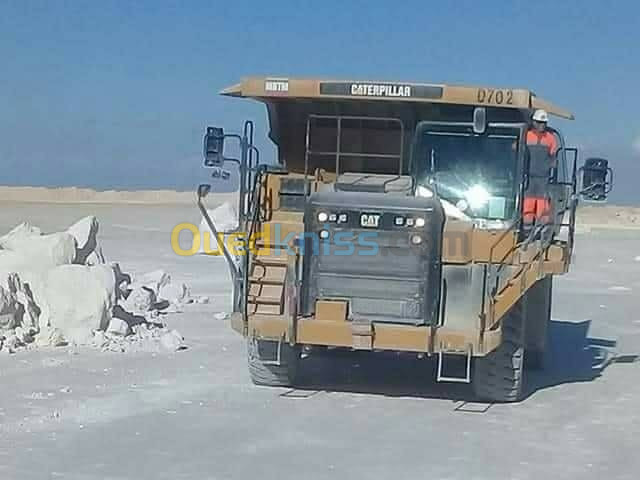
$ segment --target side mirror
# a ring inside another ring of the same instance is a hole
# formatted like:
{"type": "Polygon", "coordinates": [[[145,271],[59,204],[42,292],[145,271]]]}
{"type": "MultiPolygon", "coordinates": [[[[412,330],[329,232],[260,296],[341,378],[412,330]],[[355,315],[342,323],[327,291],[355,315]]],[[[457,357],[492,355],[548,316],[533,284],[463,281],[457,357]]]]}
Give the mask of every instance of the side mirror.
{"type": "Polygon", "coordinates": [[[605,201],[613,186],[613,171],[608,165],[608,160],[600,158],[588,158],[585,162],[584,166],[580,168],[582,176],[582,188],[580,194],[586,201],[605,201]]]}
{"type": "Polygon", "coordinates": [[[201,199],[207,196],[211,189],[211,185],[209,184],[200,184],[198,187],[197,192],[198,198],[201,199]]]}
{"type": "Polygon", "coordinates": [[[204,139],[204,165],[207,167],[218,167],[223,165],[225,160],[223,155],[224,139],[224,132],[222,128],[216,127],[208,127],[204,139]]]}

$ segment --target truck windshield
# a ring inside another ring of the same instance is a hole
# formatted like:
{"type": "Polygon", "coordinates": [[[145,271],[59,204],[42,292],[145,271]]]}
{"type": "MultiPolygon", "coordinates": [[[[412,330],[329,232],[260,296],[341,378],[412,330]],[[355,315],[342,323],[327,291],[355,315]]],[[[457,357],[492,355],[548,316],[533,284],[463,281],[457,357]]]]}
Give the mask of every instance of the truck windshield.
{"type": "Polygon", "coordinates": [[[412,161],[413,172],[417,183],[417,193],[435,191],[444,201],[448,202],[468,217],[505,220],[511,219],[514,213],[519,189],[518,172],[518,157],[520,133],[519,128],[492,127],[487,129],[486,133],[481,135],[474,134],[470,127],[458,127],[429,125],[425,128],[419,129],[412,161]]]}

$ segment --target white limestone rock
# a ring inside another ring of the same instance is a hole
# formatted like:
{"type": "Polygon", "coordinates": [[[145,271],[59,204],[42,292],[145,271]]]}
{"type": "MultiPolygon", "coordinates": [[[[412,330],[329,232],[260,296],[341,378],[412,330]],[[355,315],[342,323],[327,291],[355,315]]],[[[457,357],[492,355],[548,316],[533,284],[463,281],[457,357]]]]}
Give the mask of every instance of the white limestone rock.
{"type": "Polygon", "coordinates": [[[37,332],[35,328],[25,328],[20,326],[15,328],[15,335],[23,345],[29,344],[34,342],[34,337],[37,332]]]}
{"type": "Polygon", "coordinates": [[[186,348],[184,344],[184,339],[180,333],[176,329],[171,331],[163,334],[160,338],[160,344],[164,349],[168,351],[173,352],[186,348]]]}
{"type": "Polygon", "coordinates": [[[107,338],[106,337],[105,332],[101,331],[95,331],[93,334],[93,338],[90,344],[98,348],[103,348],[108,342],[107,338]]]}
{"type": "Polygon", "coordinates": [[[99,265],[107,263],[101,247],[99,245],[95,250],[88,255],[85,262],[86,265],[99,265]]]}
{"type": "Polygon", "coordinates": [[[10,292],[14,297],[19,308],[17,313],[16,320],[17,324],[25,328],[30,328],[37,331],[38,321],[40,310],[35,301],[31,287],[28,283],[24,282],[17,273],[10,273],[7,278],[6,283],[10,292]]]}
{"type": "Polygon", "coordinates": [[[163,270],[159,269],[136,277],[132,280],[131,287],[133,289],[141,287],[145,287],[153,292],[156,298],[159,297],[160,290],[171,283],[171,276],[163,270]]]}
{"type": "Polygon", "coordinates": [[[35,345],[42,347],[56,347],[65,346],[67,343],[62,333],[59,329],[51,327],[47,327],[41,328],[35,337],[35,345]]]}
{"type": "Polygon", "coordinates": [[[48,327],[58,328],[66,340],[78,344],[86,344],[90,342],[93,330],[105,330],[111,319],[111,312],[114,305],[115,285],[110,285],[109,274],[113,279],[113,272],[111,268],[92,267],[81,265],[62,265],[48,271],[43,280],[36,297],[40,299],[39,305],[42,310],[39,323],[41,328],[48,327]]]}
{"type": "Polygon", "coordinates": [[[8,353],[14,353],[21,347],[25,345],[18,337],[15,333],[11,333],[4,337],[2,348],[8,353]]]}
{"type": "Polygon", "coordinates": [[[76,254],[75,240],[73,236],[65,232],[42,235],[31,235],[27,234],[13,235],[3,243],[3,249],[8,251],[17,253],[23,256],[27,262],[33,265],[33,269],[38,270],[42,268],[50,267],[72,263],[76,254]]]}
{"type": "Polygon", "coordinates": [[[15,227],[9,232],[0,238],[0,249],[13,250],[12,246],[19,245],[23,239],[33,236],[40,236],[42,233],[40,229],[27,222],[23,222],[15,227]]]}
{"type": "Polygon", "coordinates": [[[143,314],[151,310],[156,302],[157,297],[153,290],[145,286],[139,286],[132,289],[128,296],[121,304],[122,308],[127,312],[135,314],[143,314]]]}
{"type": "MultiPolygon", "coordinates": [[[[123,320],[116,318],[112,318],[107,328],[107,333],[116,334],[116,335],[125,336],[130,333],[129,325],[123,320]]],[[[95,340],[95,333],[94,338],[95,340]]]]}
{"type": "Polygon", "coordinates": [[[162,287],[160,290],[158,298],[169,302],[173,304],[177,304],[186,303],[190,297],[190,290],[188,286],[184,283],[175,284],[171,283],[162,287]]]}
{"type": "Polygon", "coordinates": [[[0,330],[7,330],[15,328],[18,324],[17,314],[18,312],[18,305],[16,297],[6,288],[0,285],[0,330]]]}
{"type": "Polygon", "coordinates": [[[74,259],[74,263],[79,264],[86,264],[88,259],[95,251],[98,245],[97,241],[97,237],[99,229],[99,224],[97,218],[94,216],[86,216],[68,228],[67,232],[74,237],[76,244],[76,254],[74,259]]]}

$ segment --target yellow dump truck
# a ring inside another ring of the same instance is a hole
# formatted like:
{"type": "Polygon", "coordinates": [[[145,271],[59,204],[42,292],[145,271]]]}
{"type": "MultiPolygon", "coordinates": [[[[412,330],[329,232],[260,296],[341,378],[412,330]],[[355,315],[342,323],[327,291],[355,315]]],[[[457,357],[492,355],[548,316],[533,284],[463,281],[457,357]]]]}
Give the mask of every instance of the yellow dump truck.
{"type": "Polygon", "coordinates": [[[330,352],[342,349],[407,352],[435,359],[437,382],[470,382],[479,398],[491,401],[517,401],[523,392],[525,357],[532,368],[542,363],[550,318],[553,276],[567,273],[571,262],[576,206],[581,193],[602,201],[611,188],[611,172],[605,159],[578,169],[578,150],[566,146],[560,130],[547,127],[557,146],[526,145],[532,112],[542,108],[552,116],[573,120],[572,114],[524,89],[478,87],[412,83],[253,77],[223,90],[222,95],[256,100],[265,104],[270,125],[269,137],[277,147],[277,161],[263,162],[254,143],[253,122],[246,122],[241,133],[229,134],[219,127],[208,127],[204,139],[204,162],[216,178],[227,178],[230,163],[239,167],[237,247],[227,245],[207,211],[204,200],[212,185],[204,184],[198,188],[198,206],[219,242],[233,279],[232,328],[247,338],[249,372],[255,384],[281,386],[295,385],[302,352],[325,348],[330,352]],[[523,207],[529,198],[542,199],[547,211],[527,219],[523,207]],[[224,148],[230,141],[239,144],[240,158],[225,157],[224,148]]]}

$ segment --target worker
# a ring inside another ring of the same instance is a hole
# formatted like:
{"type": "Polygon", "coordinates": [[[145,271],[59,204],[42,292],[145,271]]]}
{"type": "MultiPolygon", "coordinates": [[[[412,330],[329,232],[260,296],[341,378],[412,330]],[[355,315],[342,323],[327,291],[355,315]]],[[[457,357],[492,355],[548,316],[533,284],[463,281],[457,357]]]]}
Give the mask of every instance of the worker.
{"type": "MultiPolygon", "coordinates": [[[[537,109],[532,116],[532,127],[527,131],[526,140],[527,145],[544,145],[548,147],[551,160],[550,168],[555,167],[555,156],[558,150],[557,141],[555,135],[547,129],[548,119],[548,115],[546,111],[541,109],[537,109]]],[[[529,224],[536,223],[549,223],[551,214],[551,203],[548,194],[545,194],[537,189],[532,189],[524,195],[523,216],[525,223],[529,224]]]]}
{"type": "Polygon", "coordinates": [[[538,108],[534,113],[532,117],[532,127],[527,131],[526,140],[527,145],[535,145],[539,144],[546,145],[549,149],[549,154],[554,157],[558,149],[555,135],[547,129],[548,119],[548,115],[546,111],[538,108]]]}

